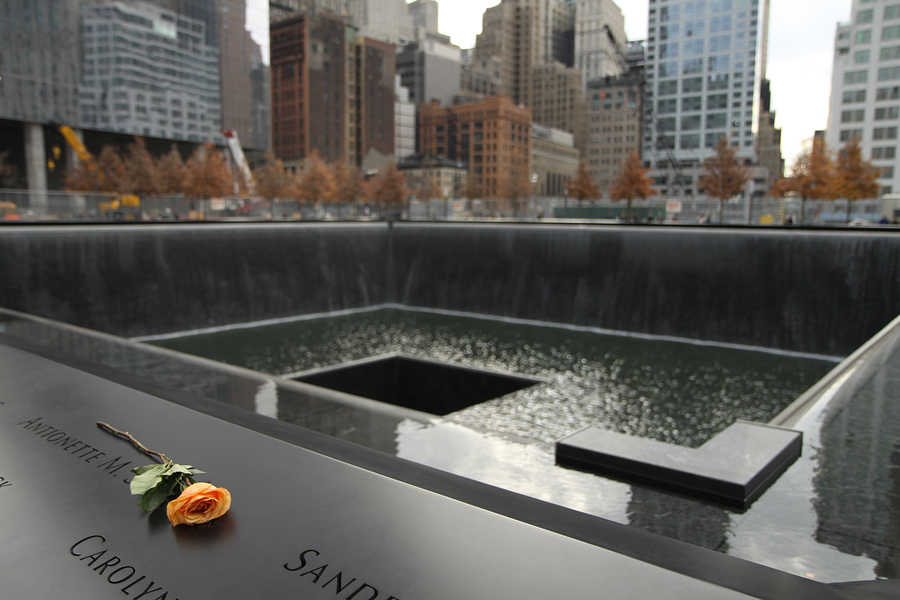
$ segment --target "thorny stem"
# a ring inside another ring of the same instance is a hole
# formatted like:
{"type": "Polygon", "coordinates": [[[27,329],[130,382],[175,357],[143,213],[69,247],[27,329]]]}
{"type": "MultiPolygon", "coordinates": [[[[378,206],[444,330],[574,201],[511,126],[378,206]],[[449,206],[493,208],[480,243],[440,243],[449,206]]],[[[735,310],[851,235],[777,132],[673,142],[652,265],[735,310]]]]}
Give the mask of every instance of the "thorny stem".
{"type": "Polygon", "coordinates": [[[97,426],[111,434],[128,440],[133,445],[141,451],[149,456],[158,460],[162,463],[168,463],[173,462],[170,458],[163,454],[149,449],[142,444],[133,436],[129,433],[118,430],[106,423],[98,421],[97,426]]]}

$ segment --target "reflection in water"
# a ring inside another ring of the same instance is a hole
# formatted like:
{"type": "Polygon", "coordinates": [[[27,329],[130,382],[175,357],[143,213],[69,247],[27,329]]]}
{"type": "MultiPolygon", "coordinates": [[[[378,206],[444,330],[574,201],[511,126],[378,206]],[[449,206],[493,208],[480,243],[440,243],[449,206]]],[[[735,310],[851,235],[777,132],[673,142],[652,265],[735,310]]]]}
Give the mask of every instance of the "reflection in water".
{"type": "MultiPolygon", "coordinates": [[[[819,468],[814,479],[816,493],[815,506],[818,517],[816,539],[849,554],[868,557],[877,561],[876,575],[889,578],[900,578],[900,406],[896,393],[897,373],[892,374],[890,368],[879,371],[857,391],[849,403],[827,417],[821,433],[822,443],[819,455],[819,468]]],[[[894,363],[900,358],[900,350],[895,350],[894,363]]]]}
{"type": "Polygon", "coordinates": [[[728,552],[727,532],[731,521],[731,513],[723,508],[673,494],[633,485],[631,489],[631,499],[628,505],[628,523],[646,530],[724,553],[728,552]]]}
{"type": "Polygon", "coordinates": [[[544,378],[546,382],[452,414],[449,419],[480,429],[549,442],[590,424],[671,443],[697,447],[737,419],[767,422],[832,367],[830,362],[770,353],[603,334],[589,331],[404,310],[380,310],[153,341],[154,344],[271,374],[282,375],[393,352],[544,378]]]}
{"type": "MultiPolygon", "coordinates": [[[[439,419],[425,424],[329,401],[301,386],[277,385],[278,419],[446,471],[622,523],[631,524],[795,574],[814,577],[820,581],[852,581],[892,575],[897,573],[898,506],[897,496],[900,456],[896,409],[884,400],[900,389],[900,352],[896,352],[881,368],[894,376],[854,395],[852,389],[846,396],[855,399],[842,410],[856,411],[854,436],[829,433],[827,440],[820,439],[819,412],[810,413],[797,427],[804,431],[804,455],[745,513],[728,512],[688,498],[667,498],[665,494],[554,465],[552,444],[517,438],[439,419]],[[863,453],[857,465],[841,464],[842,459],[858,459],[832,449],[871,438],[880,440],[867,446],[874,452],[884,452],[872,473],[889,481],[867,483],[863,467],[874,458],[863,453]],[[861,497],[883,494],[889,503],[885,513],[879,515],[875,504],[867,515],[854,515],[841,496],[856,486],[861,497]],[[840,537],[831,533],[846,525],[840,537]],[[877,399],[881,407],[866,408],[877,399]],[[851,541],[856,536],[866,544],[851,541]]],[[[274,408],[268,376],[235,370],[81,329],[10,316],[0,309],[0,324],[5,334],[145,378],[250,410],[274,408]]],[[[328,326],[306,339],[351,356],[360,352],[358,336],[330,338],[337,331],[328,326]]],[[[288,346],[276,345],[267,357],[272,360],[294,360],[288,346]]],[[[235,338],[253,340],[253,331],[240,331],[235,338]]],[[[829,408],[842,407],[828,391],[829,408]]],[[[520,343],[529,343],[531,334],[521,331],[520,343]]],[[[561,331],[558,335],[578,337],[583,332],[561,331]]],[[[535,328],[550,337],[557,335],[544,328],[535,328]]]]}

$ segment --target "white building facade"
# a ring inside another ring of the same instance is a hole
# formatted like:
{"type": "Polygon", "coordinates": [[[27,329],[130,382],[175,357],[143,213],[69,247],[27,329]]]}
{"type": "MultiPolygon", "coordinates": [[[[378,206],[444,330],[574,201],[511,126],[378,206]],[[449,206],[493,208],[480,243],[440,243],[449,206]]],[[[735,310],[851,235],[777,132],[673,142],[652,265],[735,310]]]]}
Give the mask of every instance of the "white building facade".
{"type": "Polygon", "coordinates": [[[840,148],[853,137],[860,141],[863,157],[881,169],[881,195],[900,192],[900,180],[897,173],[898,126],[900,122],[900,3],[896,0],[853,0],[850,22],[838,25],[835,37],[834,65],[831,92],[829,118],[825,140],[830,148],[840,148]]]}
{"type": "Polygon", "coordinates": [[[767,50],[768,0],[649,0],[646,72],[648,106],[644,109],[648,117],[643,148],[643,160],[651,165],[659,192],[669,196],[698,196],[697,182],[702,161],[713,154],[718,140],[723,136],[727,137],[742,159],[750,163],[756,162],[755,144],[758,127],[767,50]],[[664,172],[675,161],[679,167],[674,171],[677,185],[672,187],[672,172],[664,172]]]}

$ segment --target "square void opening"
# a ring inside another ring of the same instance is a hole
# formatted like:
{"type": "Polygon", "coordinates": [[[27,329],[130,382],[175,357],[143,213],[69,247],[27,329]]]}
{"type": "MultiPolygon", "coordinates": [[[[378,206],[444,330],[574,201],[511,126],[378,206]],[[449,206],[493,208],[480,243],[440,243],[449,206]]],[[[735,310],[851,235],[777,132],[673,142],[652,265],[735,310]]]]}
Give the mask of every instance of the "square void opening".
{"type": "Polygon", "coordinates": [[[541,383],[540,379],[533,378],[400,355],[389,355],[316,370],[295,375],[292,379],[346,393],[441,416],[541,383]]]}

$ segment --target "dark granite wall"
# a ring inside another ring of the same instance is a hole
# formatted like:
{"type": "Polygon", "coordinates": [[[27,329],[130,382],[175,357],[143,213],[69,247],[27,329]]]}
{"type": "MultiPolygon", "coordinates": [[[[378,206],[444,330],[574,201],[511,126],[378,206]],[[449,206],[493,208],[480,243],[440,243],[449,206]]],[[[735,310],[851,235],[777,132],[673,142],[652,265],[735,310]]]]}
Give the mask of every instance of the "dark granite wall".
{"type": "Polygon", "coordinates": [[[900,312],[900,232],[830,231],[648,227],[593,227],[518,225],[381,223],[367,224],[90,227],[0,227],[0,306],[124,336],[138,336],[392,303],[407,305],[835,355],[848,355],[900,312]]]}
{"type": "Polygon", "coordinates": [[[396,301],[403,305],[444,309],[628,331],[834,355],[848,355],[900,313],[900,233],[652,227],[548,227],[474,226],[469,227],[399,226],[394,236],[397,278],[396,301]]]}
{"type": "Polygon", "coordinates": [[[382,303],[387,275],[388,238],[384,227],[171,226],[126,227],[0,229],[0,306],[128,337],[147,335],[370,306],[382,303]]]}

